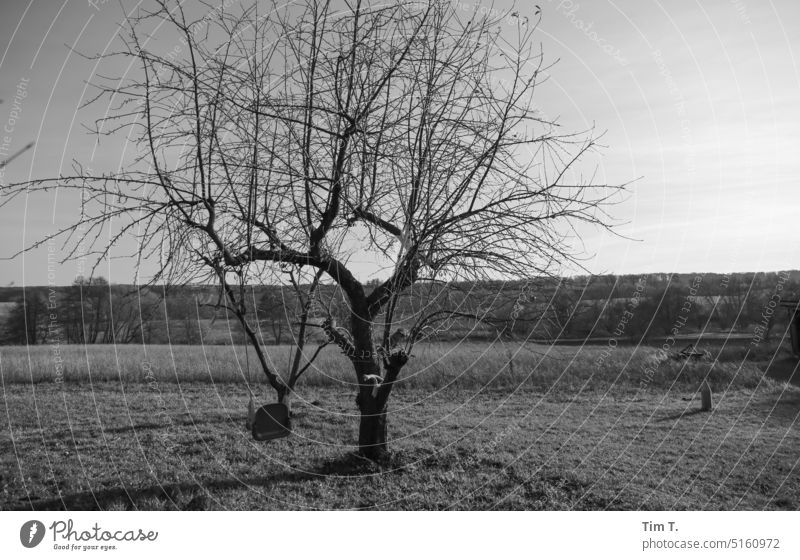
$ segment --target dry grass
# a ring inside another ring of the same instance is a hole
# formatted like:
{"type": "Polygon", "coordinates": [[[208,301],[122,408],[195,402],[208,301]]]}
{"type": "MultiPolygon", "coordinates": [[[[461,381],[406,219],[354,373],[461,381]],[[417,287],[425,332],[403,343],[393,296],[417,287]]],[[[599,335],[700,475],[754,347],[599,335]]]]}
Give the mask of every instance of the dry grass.
{"type": "MultiPolygon", "coordinates": [[[[800,507],[800,478],[797,467],[800,390],[765,378],[754,362],[678,363],[647,347],[553,347],[479,343],[420,345],[390,403],[391,463],[380,467],[354,457],[358,416],[349,362],[334,348],[328,348],[303,383],[294,406],[293,437],[268,443],[253,442],[244,429],[246,399],[241,348],[168,346],[68,347],[1,348],[4,419],[0,423],[0,509],[616,509],[795,509],[800,507]],[[707,377],[716,391],[713,413],[698,413],[697,387],[707,377]],[[66,384],[54,384],[55,358],[61,357],[66,384]]],[[[270,356],[280,368],[287,360],[289,347],[269,347],[270,356]]],[[[272,399],[271,391],[260,391],[259,401],[272,399]]]]}
{"type": "Polygon", "coordinates": [[[800,505],[800,474],[797,469],[799,393],[795,388],[721,393],[713,413],[697,413],[697,401],[683,401],[681,392],[547,394],[534,390],[450,390],[433,393],[419,389],[398,392],[390,412],[391,463],[380,467],[352,456],[357,429],[352,391],[307,388],[305,401],[297,402],[293,437],[266,443],[254,442],[244,429],[245,401],[239,386],[202,383],[153,387],[143,384],[98,383],[91,387],[83,384],[10,385],[4,389],[0,436],[4,453],[0,459],[0,509],[550,509],[797,509],[800,505]]]}
{"type": "MultiPolygon", "coordinates": [[[[560,347],[502,342],[420,343],[404,371],[399,386],[409,388],[478,388],[484,386],[534,388],[549,391],[574,391],[578,389],[607,389],[616,386],[643,388],[660,388],[696,386],[707,377],[716,391],[728,387],[752,389],[764,384],[762,372],[753,362],[739,360],[711,363],[704,362],[690,363],[672,361],[650,347],[611,347],[606,346],[560,347]]],[[[69,346],[0,347],[0,358],[3,384],[53,382],[60,374],[65,382],[90,382],[122,381],[129,383],[156,381],[160,383],[245,383],[248,378],[244,348],[229,346],[202,346],[77,345],[69,346]]],[[[336,386],[351,387],[354,382],[351,364],[334,346],[323,349],[318,359],[301,381],[301,387],[336,386]]],[[[267,346],[266,350],[273,369],[280,372],[287,370],[291,346],[267,346]]],[[[263,385],[254,351],[250,349],[249,363],[250,377],[256,386],[263,385]]]]}

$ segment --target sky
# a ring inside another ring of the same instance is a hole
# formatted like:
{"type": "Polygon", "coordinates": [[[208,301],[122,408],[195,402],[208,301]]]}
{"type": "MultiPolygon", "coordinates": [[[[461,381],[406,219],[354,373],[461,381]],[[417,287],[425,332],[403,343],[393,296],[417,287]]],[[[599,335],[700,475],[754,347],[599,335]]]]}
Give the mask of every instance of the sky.
{"type": "MultiPolygon", "coordinates": [[[[557,117],[566,131],[593,128],[604,136],[597,164],[597,182],[628,185],[626,193],[610,211],[617,225],[613,233],[584,227],[574,245],[585,271],[595,274],[613,273],[771,271],[800,268],[797,223],[800,212],[800,48],[800,4],[794,0],[769,1],[629,0],[537,0],[543,16],[537,33],[546,59],[553,63],[536,103],[547,116],[557,117]]],[[[95,54],[113,49],[123,10],[117,0],[3,0],[0,13],[0,162],[33,140],[36,145],[5,168],[0,176],[2,184],[71,172],[73,159],[96,170],[116,170],[121,158],[119,146],[112,141],[99,142],[82,127],[96,118],[96,108],[80,108],[93,92],[86,84],[97,70],[96,63],[75,53],[95,54]]],[[[58,192],[23,198],[1,209],[0,285],[67,284],[86,271],[86,262],[72,261],[57,266],[45,247],[8,258],[75,217],[76,202],[58,192]]],[[[133,262],[117,253],[111,261],[101,263],[97,273],[119,283],[133,282],[133,262]]],[[[509,10],[511,2],[455,2],[459,11],[509,10]]],[[[516,3],[520,17],[534,18],[534,2],[516,3]]],[[[367,266],[356,271],[365,278],[372,273],[367,266]]],[[[123,1],[128,11],[140,3],[123,1]]]]}

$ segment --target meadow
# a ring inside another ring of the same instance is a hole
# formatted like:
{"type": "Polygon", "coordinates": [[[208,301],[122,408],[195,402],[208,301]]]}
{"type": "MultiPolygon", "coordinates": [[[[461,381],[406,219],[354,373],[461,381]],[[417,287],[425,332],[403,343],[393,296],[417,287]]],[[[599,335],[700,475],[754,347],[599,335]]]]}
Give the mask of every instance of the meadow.
{"type": "MultiPolygon", "coordinates": [[[[512,343],[430,343],[418,346],[390,403],[391,462],[378,466],[353,455],[358,425],[352,374],[342,354],[328,347],[298,389],[292,437],[265,443],[252,441],[244,426],[248,391],[242,347],[59,347],[64,383],[53,383],[55,348],[0,348],[4,417],[1,423],[0,509],[779,509],[800,509],[800,474],[798,467],[800,389],[766,374],[770,363],[729,359],[695,363],[674,361],[651,347],[553,347],[512,343]],[[697,389],[707,379],[714,390],[715,407],[711,413],[700,412],[697,389]]],[[[289,347],[268,348],[278,369],[286,363],[289,347]]],[[[260,403],[274,398],[260,383],[254,383],[260,403]]],[[[779,354],[777,364],[797,369],[779,354]]],[[[254,380],[258,379],[253,356],[249,357],[254,380]]]]}
{"type": "MultiPolygon", "coordinates": [[[[757,386],[763,376],[763,366],[773,355],[780,359],[783,354],[774,346],[759,350],[761,361],[745,360],[741,343],[722,348],[710,347],[713,361],[681,362],[673,360],[657,347],[610,345],[560,346],[503,341],[485,342],[461,341],[417,344],[399,382],[400,387],[435,389],[460,388],[479,388],[485,385],[535,388],[550,391],[635,386],[652,384],[659,387],[696,385],[706,379],[715,387],[731,386],[751,389],[757,386]]],[[[129,345],[0,346],[0,377],[4,383],[82,382],[173,383],[235,383],[246,387],[249,381],[256,390],[263,386],[264,377],[254,351],[243,346],[129,345]]],[[[352,365],[335,345],[326,346],[301,380],[300,385],[353,387],[352,365]]],[[[287,371],[293,348],[288,345],[264,347],[271,369],[279,373],[287,371]]],[[[307,353],[312,354],[317,346],[309,345],[307,353]]]]}

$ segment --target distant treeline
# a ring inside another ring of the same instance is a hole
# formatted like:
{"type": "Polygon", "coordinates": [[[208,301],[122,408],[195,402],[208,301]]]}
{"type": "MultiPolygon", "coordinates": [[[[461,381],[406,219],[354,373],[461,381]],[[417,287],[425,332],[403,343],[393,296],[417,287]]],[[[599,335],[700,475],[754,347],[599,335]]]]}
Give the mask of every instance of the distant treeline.
{"type": "MultiPolygon", "coordinates": [[[[788,313],[776,305],[782,299],[797,299],[800,294],[800,270],[772,273],[604,275],[522,281],[416,285],[400,297],[394,311],[394,324],[419,337],[434,340],[483,340],[498,337],[554,341],[609,337],[632,342],[702,332],[751,333],[763,341],[788,324],[788,313]]],[[[110,284],[102,278],[78,279],[70,287],[0,287],[0,340],[4,344],[122,344],[133,343],[164,344],[242,344],[242,330],[232,313],[225,309],[217,287],[204,285],[140,287],[110,284]]],[[[265,344],[288,344],[298,332],[301,302],[292,286],[244,286],[249,316],[265,344]]],[[[309,323],[319,324],[327,316],[345,327],[348,315],[346,301],[333,285],[321,286],[309,323]]],[[[324,338],[322,329],[311,329],[311,337],[324,338]]]]}

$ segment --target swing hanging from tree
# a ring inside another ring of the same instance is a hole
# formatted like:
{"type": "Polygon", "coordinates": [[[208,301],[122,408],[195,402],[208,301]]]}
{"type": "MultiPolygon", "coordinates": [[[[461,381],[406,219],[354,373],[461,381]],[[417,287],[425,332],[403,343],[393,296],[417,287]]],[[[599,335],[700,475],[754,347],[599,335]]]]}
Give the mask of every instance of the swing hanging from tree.
{"type": "MultiPolygon", "coordinates": [[[[291,436],[291,424],[289,408],[285,403],[268,403],[256,409],[255,400],[250,378],[249,357],[246,358],[249,396],[247,416],[247,428],[251,430],[252,436],[256,441],[266,441],[291,436]]],[[[248,350],[245,342],[245,354],[248,350]]]]}
{"type": "MultiPolygon", "coordinates": [[[[243,343],[245,350],[246,378],[249,394],[246,428],[252,432],[253,438],[258,441],[266,441],[291,436],[291,408],[289,396],[298,380],[312,365],[325,347],[332,341],[328,337],[319,342],[315,351],[307,358],[304,353],[308,327],[325,328],[326,321],[321,326],[309,321],[322,274],[321,270],[315,271],[305,294],[300,283],[291,270],[288,271],[292,286],[301,304],[301,313],[299,319],[299,330],[295,340],[294,356],[290,365],[287,382],[280,381],[274,373],[270,379],[270,384],[277,389],[276,382],[283,391],[278,391],[278,402],[266,404],[256,409],[249,358],[248,337],[255,348],[262,366],[266,368],[264,358],[258,348],[258,339],[256,334],[249,326],[246,319],[245,288],[247,284],[245,268],[241,267],[236,272],[239,282],[239,298],[237,303],[232,289],[225,279],[225,273],[220,267],[216,271],[223,289],[234,306],[228,308],[236,314],[243,328],[243,343]]],[[[257,308],[255,301],[255,292],[253,292],[253,309],[257,308]]],[[[327,313],[330,322],[330,308],[327,313]]]]}
{"type": "MultiPolygon", "coordinates": [[[[290,412],[287,404],[278,402],[266,404],[256,409],[254,392],[253,392],[246,330],[243,330],[243,343],[245,354],[246,372],[249,396],[246,427],[251,431],[253,439],[257,441],[267,441],[282,438],[291,435],[291,427],[290,412]]],[[[240,276],[240,303],[244,305],[244,279],[240,276]]]]}
{"type": "Polygon", "coordinates": [[[243,337],[249,397],[247,412],[247,427],[256,441],[266,441],[286,437],[291,434],[291,427],[290,412],[288,406],[283,403],[269,403],[256,409],[250,369],[247,339],[243,337]]]}

